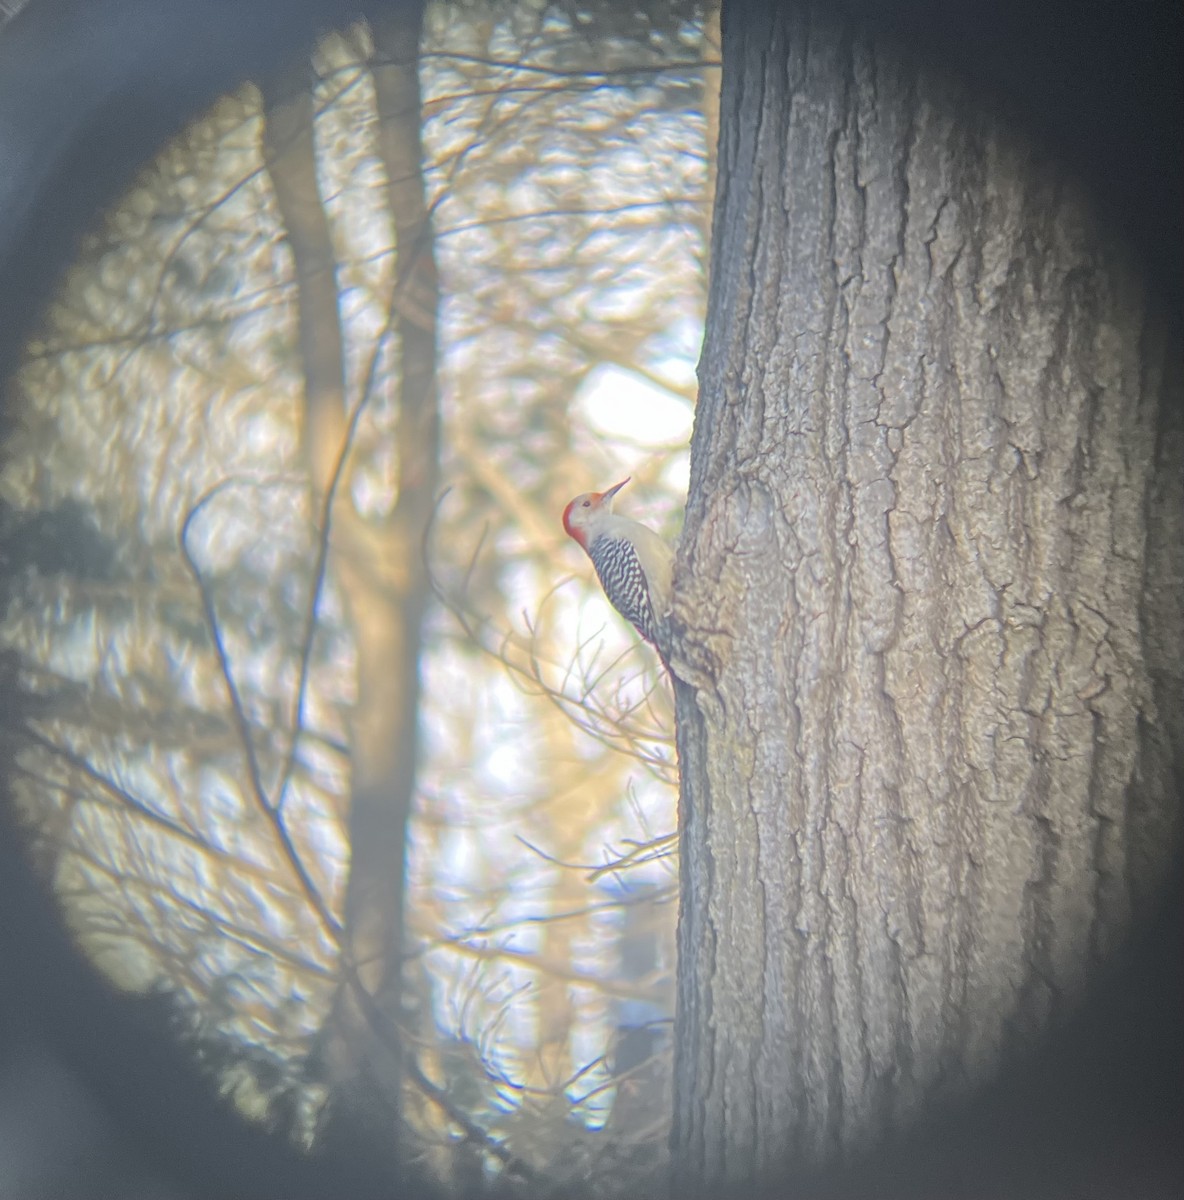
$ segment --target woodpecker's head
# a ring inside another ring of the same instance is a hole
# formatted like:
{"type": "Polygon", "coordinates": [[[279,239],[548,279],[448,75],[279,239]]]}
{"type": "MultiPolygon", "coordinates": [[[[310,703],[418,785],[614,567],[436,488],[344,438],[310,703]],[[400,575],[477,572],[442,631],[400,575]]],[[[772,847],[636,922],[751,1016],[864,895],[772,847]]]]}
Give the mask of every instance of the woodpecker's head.
{"type": "Polygon", "coordinates": [[[614,496],[632,477],[628,477],[606,491],[587,493],[578,496],[569,502],[563,513],[563,526],[568,535],[578,542],[584,549],[588,549],[590,538],[594,537],[597,526],[601,519],[612,512],[612,504],[614,496]]]}

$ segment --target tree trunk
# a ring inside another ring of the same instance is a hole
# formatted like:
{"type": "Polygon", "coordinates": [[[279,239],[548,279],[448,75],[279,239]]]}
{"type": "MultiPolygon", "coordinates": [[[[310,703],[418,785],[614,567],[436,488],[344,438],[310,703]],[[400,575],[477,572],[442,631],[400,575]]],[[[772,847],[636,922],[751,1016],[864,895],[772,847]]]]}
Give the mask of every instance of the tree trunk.
{"type": "MultiPolygon", "coordinates": [[[[720,93],[721,73],[719,67],[705,67],[702,72],[702,104],[704,120],[704,151],[706,156],[705,203],[702,207],[705,232],[703,253],[705,276],[710,268],[711,234],[718,173],[718,152],[720,129],[720,93]]],[[[710,0],[703,18],[703,59],[708,62],[719,62],[721,53],[721,17],[720,0],[710,0]]]]}
{"type": "Polygon", "coordinates": [[[1182,614],[1181,372],[1167,329],[1118,247],[1098,233],[1081,198],[1059,170],[985,117],[956,88],[820,13],[741,1],[723,10],[724,76],[713,265],[685,532],[676,569],[675,625],[682,783],[682,887],[673,1152],[683,1192],[718,1194],[721,1187],[839,1162],[991,1075],[1073,1008],[1090,976],[1155,899],[1180,834],[1182,614]]]}
{"type": "MultiPolygon", "coordinates": [[[[396,1042],[401,1013],[406,833],[418,770],[421,635],[431,590],[421,550],[438,483],[439,425],[435,370],[438,287],[422,171],[418,63],[423,7],[409,3],[375,17],[372,72],[378,116],[375,147],[385,170],[395,246],[395,268],[389,325],[396,346],[398,498],[390,514],[373,520],[358,514],[344,485],[338,488],[331,512],[331,563],[345,595],[356,644],[359,689],[351,720],[350,871],[345,893],[342,985],[324,1038],[323,1057],[336,1090],[337,1119],[367,1128],[389,1146],[403,1084],[402,1048],[396,1042]]],[[[343,386],[345,372],[332,244],[317,184],[312,125],[313,111],[306,78],[287,78],[270,98],[267,135],[269,166],[296,260],[300,311],[300,342],[305,372],[305,443],[318,511],[325,502],[350,436],[343,386]]]]}
{"type": "Polygon", "coordinates": [[[338,304],[337,266],[328,222],[318,184],[313,125],[312,72],[308,61],[298,61],[264,80],[262,91],[265,105],[264,150],[270,178],[292,253],[297,287],[297,314],[305,396],[303,435],[305,455],[318,497],[325,496],[346,434],[344,351],[338,304]]]}

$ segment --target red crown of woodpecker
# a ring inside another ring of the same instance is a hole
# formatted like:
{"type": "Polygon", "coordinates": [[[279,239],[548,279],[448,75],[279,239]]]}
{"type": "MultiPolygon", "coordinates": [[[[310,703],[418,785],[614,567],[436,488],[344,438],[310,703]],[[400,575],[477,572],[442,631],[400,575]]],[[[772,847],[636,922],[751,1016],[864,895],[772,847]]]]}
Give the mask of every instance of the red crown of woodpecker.
{"type": "Polygon", "coordinates": [[[586,493],[576,497],[568,503],[563,512],[562,521],[566,533],[587,550],[587,545],[584,530],[572,524],[571,517],[577,506],[598,509],[611,501],[617,492],[630,481],[631,477],[627,478],[603,492],[586,493]]]}

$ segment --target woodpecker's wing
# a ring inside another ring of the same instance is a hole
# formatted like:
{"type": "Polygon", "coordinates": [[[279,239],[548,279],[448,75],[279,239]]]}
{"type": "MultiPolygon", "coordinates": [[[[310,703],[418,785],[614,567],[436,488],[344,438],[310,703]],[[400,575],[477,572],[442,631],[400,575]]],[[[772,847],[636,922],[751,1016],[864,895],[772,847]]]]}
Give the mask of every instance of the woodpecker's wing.
{"type": "Polygon", "coordinates": [[[652,644],[657,645],[657,622],[646,574],[633,543],[624,539],[601,535],[589,546],[588,551],[606,596],[617,610],[634,625],[643,638],[652,644]]]}

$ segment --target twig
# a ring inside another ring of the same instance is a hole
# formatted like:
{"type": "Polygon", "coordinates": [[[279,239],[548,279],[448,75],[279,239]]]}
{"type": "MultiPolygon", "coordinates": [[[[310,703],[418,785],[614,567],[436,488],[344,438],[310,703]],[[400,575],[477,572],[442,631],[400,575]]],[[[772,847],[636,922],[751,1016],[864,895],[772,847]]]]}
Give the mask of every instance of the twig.
{"type": "Polygon", "coordinates": [[[212,594],[189,548],[187,538],[194,519],[204,505],[227,481],[223,481],[204,496],[187,514],[179,535],[181,553],[198,589],[209,633],[214,644],[221,674],[227,691],[247,766],[251,787],[256,803],[271,825],[289,862],[307,898],[330,937],[336,942],[343,931],[342,925],[330,911],[308,871],[287,829],[280,810],[268,799],[248,719],[222,637],[212,594]]]}

